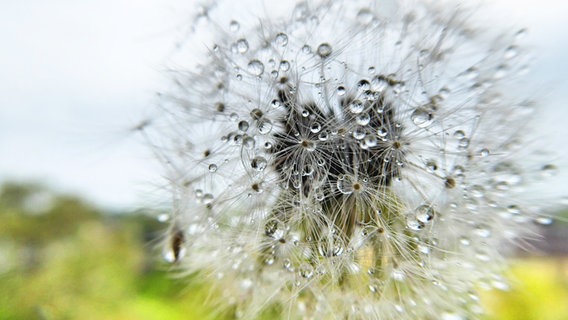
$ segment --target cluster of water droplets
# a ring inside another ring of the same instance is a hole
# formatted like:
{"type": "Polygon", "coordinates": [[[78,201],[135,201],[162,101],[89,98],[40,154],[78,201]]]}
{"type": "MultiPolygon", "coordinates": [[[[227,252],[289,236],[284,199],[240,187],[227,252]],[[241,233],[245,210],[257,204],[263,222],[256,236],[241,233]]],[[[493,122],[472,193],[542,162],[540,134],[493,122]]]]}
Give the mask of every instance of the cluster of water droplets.
{"type": "MultiPolygon", "coordinates": [[[[505,93],[507,78],[526,71],[519,39],[524,31],[498,42],[502,49],[487,47],[457,14],[455,22],[437,7],[419,6],[412,12],[398,13],[384,21],[374,8],[360,3],[346,11],[339,1],[310,6],[300,2],[285,23],[254,26],[232,19],[220,23],[223,33],[212,47],[209,59],[196,73],[176,79],[180,87],[172,99],[179,110],[172,110],[172,122],[176,128],[171,155],[163,157],[173,177],[175,210],[168,220],[172,226],[166,254],[168,261],[179,263],[189,270],[209,273],[222,281],[222,292],[237,308],[236,315],[247,319],[271,304],[288,306],[292,318],[338,315],[360,319],[434,318],[443,313],[447,319],[465,319],[480,313],[474,287],[480,281],[494,287],[505,287],[487,263],[499,260],[499,243],[522,236],[533,223],[550,224],[550,218],[520,197],[533,177],[514,156],[522,142],[515,137],[521,124],[531,112],[531,104],[505,93]],[[342,31],[331,28],[331,21],[341,21],[342,31]]],[[[555,174],[556,166],[547,163],[540,165],[539,178],[555,174]]]]}

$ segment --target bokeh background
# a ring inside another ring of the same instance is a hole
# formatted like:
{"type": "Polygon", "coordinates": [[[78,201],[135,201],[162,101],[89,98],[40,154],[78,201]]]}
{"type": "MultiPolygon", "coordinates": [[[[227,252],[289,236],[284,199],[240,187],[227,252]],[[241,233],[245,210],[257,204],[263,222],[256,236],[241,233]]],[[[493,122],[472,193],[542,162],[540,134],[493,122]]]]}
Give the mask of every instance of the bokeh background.
{"type": "MultiPolygon", "coordinates": [[[[196,278],[174,279],[154,246],[164,226],[157,219],[168,198],[161,191],[160,167],[134,128],[143,121],[157,116],[155,93],[168,84],[163,71],[183,40],[197,5],[192,0],[89,0],[75,1],[3,0],[0,12],[0,206],[0,319],[214,319],[219,316],[203,305],[211,291],[196,278]]],[[[496,0],[486,4],[486,21],[496,27],[529,27],[526,42],[532,47],[534,61],[531,75],[541,106],[536,115],[537,133],[555,154],[552,160],[561,168],[544,192],[545,198],[568,192],[568,83],[568,3],[557,1],[496,0]]],[[[559,210],[560,220],[543,230],[546,238],[535,243],[532,251],[515,253],[511,258],[511,291],[485,293],[482,298],[491,311],[488,319],[568,319],[568,240],[567,214],[559,210]]]]}

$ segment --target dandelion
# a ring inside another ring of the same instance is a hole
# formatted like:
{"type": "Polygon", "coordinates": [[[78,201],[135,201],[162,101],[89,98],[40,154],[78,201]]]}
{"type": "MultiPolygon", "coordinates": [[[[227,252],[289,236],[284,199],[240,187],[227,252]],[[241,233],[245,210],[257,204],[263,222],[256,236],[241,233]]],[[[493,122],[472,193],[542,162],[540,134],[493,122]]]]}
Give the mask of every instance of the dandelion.
{"type": "MultiPolygon", "coordinates": [[[[207,57],[191,70],[174,70],[175,87],[162,95],[165,124],[156,127],[162,140],[157,151],[165,166],[174,204],[164,255],[186,273],[198,273],[217,284],[221,302],[234,310],[234,316],[248,320],[271,308],[279,311],[285,319],[465,319],[476,318],[481,311],[476,290],[480,286],[504,287],[500,249],[505,242],[520,242],[543,217],[543,209],[526,187],[538,179],[526,138],[531,136],[527,126],[535,103],[522,95],[523,77],[528,61],[520,39],[524,31],[495,34],[491,28],[476,27],[469,19],[470,10],[415,1],[337,1],[302,2],[279,20],[215,20],[213,12],[204,9],[200,17],[206,28],[217,32],[207,57]]],[[[542,168],[555,168],[549,164],[536,164],[542,168]]],[[[222,4],[211,10],[222,10],[222,4]]]]}

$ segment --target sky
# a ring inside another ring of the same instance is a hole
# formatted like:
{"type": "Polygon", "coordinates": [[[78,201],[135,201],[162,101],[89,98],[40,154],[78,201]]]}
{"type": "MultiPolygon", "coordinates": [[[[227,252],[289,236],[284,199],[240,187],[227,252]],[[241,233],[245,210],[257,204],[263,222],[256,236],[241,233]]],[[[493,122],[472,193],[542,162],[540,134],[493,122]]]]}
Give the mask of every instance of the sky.
{"type": "MultiPolygon", "coordinates": [[[[181,32],[180,26],[187,25],[193,1],[171,0],[83,0],[79,1],[57,0],[22,0],[3,3],[0,18],[0,181],[41,181],[61,191],[80,195],[104,207],[118,210],[139,208],[159,202],[160,167],[141,138],[129,130],[141,120],[153,114],[156,103],[155,93],[167,83],[163,70],[166,61],[174,49],[181,32]]],[[[535,56],[534,73],[535,91],[545,97],[544,107],[539,113],[542,133],[559,152],[558,162],[566,162],[568,129],[568,60],[568,4],[555,0],[528,1],[522,0],[498,0],[490,2],[492,18],[507,25],[528,27],[527,43],[531,44],[535,56]]],[[[559,186],[567,185],[568,174],[557,181],[559,186]]]]}

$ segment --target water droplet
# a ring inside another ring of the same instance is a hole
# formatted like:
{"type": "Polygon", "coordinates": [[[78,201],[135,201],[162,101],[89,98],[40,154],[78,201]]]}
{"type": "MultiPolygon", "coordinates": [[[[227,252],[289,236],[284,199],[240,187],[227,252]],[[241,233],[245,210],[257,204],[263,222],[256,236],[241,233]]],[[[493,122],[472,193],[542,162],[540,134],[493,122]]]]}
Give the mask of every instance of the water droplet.
{"type": "Polygon", "coordinates": [[[426,164],[426,168],[428,172],[432,173],[438,169],[437,163],[433,160],[428,160],[426,164]]]}
{"type": "Polygon", "coordinates": [[[371,119],[369,114],[367,113],[360,113],[356,118],[357,125],[358,124],[362,126],[366,126],[368,123],[369,125],[370,119],[371,119]]]}
{"type": "Polygon", "coordinates": [[[461,130],[458,130],[454,132],[453,136],[457,139],[461,139],[465,138],[465,132],[461,130]]]}
{"type": "Polygon", "coordinates": [[[321,141],[327,141],[329,137],[329,134],[328,133],[324,131],[325,132],[320,132],[319,136],[318,134],[318,139],[321,141]]]}
{"type": "Polygon", "coordinates": [[[407,227],[411,230],[415,231],[419,231],[423,229],[425,226],[423,222],[417,220],[415,216],[410,215],[410,216],[407,217],[407,227]]]}
{"type": "Polygon", "coordinates": [[[278,33],[275,38],[275,41],[277,45],[283,47],[287,45],[288,43],[288,36],[284,33],[278,33]]]}
{"type": "Polygon", "coordinates": [[[388,132],[388,131],[385,127],[381,127],[377,129],[377,134],[379,137],[383,137],[387,136],[388,132]]]}
{"type": "Polygon", "coordinates": [[[433,120],[433,114],[423,108],[418,108],[414,110],[414,111],[411,115],[411,119],[415,125],[421,128],[425,128],[432,124],[433,120]]]}
{"type": "Polygon", "coordinates": [[[364,139],[365,135],[366,135],[366,131],[363,127],[357,126],[353,132],[352,134],[353,136],[356,140],[360,140],[364,139]]]}
{"type": "Polygon", "coordinates": [[[214,198],[212,194],[208,193],[207,193],[205,194],[204,194],[202,198],[202,202],[205,204],[211,204],[209,203],[213,202],[214,198]]]}
{"type": "Polygon", "coordinates": [[[288,71],[290,69],[290,65],[289,61],[285,60],[281,61],[279,66],[280,70],[284,71],[288,71]]]}
{"type": "Polygon", "coordinates": [[[370,148],[374,147],[378,144],[378,140],[375,136],[369,135],[367,135],[364,140],[364,142],[368,148],[370,148]]]}
{"type": "Polygon", "coordinates": [[[260,120],[259,119],[258,126],[259,133],[264,135],[269,133],[272,131],[273,125],[272,121],[268,119],[264,118],[260,120]]]}
{"type": "Polygon", "coordinates": [[[264,157],[260,156],[258,156],[254,158],[253,159],[251,162],[251,167],[257,171],[263,171],[267,166],[267,161],[264,157]]]}
{"type": "Polygon", "coordinates": [[[353,114],[357,114],[361,113],[364,109],[364,104],[362,101],[358,100],[355,100],[349,104],[349,109],[353,114]]]}
{"type": "Polygon", "coordinates": [[[157,220],[160,222],[165,222],[169,220],[170,219],[170,215],[166,213],[164,213],[159,215],[158,214],[157,220]]]}
{"type": "Polygon", "coordinates": [[[354,187],[353,189],[353,184],[351,180],[345,176],[340,176],[337,181],[337,187],[339,191],[343,194],[349,194],[353,193],[354,187]]]}
{"type": "Polygon", "coordinates": [[[553,219],[550,217],[542,216],[537,218],[536,217],[535,221],[537,224],[544,225],[549,225],[553,223],[553,219]]]}
{"type": "Polygon", "coordinates": [[[546,164],[541,168],[541,172],[543,177],[550,177],[555,176],[558,172],[558,167],[552,164],[546,164]]]}
{"type": "Polygon", "coordinates": [[[484,148],[484,150],[483,148],[480,152],[480,156],[482,157],[486,157],[489,156],[490,152],[489,149],[484,148]]]}
{"type": "Polygon", "coordinates": [[[306,46],[305,44],[302,48],[302,52],[305,54],[311,54],[312,50],[310,46],[306,44],[306,46]]]}
{"type": "Polygon", "coordinates": [[[209,172],[213,172],[212,173],[217,171],[218,168],[216,164],[210,164],[208,167],[209,172]]]}
{"type": "Polygon", "coordinates": [[[345,95],[346,91],[345,87],[341,86],[340,86],[338,87],[337,88],[337,94],[338,96],[342,96],[345,95]]]}
{"type": "Polygon", "coordinates": [[[357,21],[358,21],[362,24],[368,24],[372,21],[374,17],[372,11],[368,8],[362,8],[357,14],[357,21]]]}
{"type": "Polygon", "coordinates": [[[240,25],[238,21],[232,20],[229,25],[230,31],[232,32],[236,32],[240,29],[240,25]]]}
{"type": "Polygon", "coordinates": [[[312,133],[316,133],[320,132],[321,128],[321,126],[318,122],[314,123],[310,126],[310,130],[312,133]]]}
{"type": "Polygon", "coordinates": [[[466,150],[468,148],[470,141],[468,138],[461,138],[463,139],[459,139],[458,144],[458,149],[462,150],[466,150]]]}
{"type": "Polygon", "coordinates": [[[243,132],[246,132],[247,131],[249,127],[249,123],[247,121],[243,120],[238,123],[238,129],[243,132]]]}
{"type": "Polygon", "coordinates": [[[419,221],[423,223],[427,223],[431,221],[434,217],[434,210],[428,205],[422,205],[415,209],[416,219],[419,221]]]}
{"type": "Polygon", "coordinates": [[[332,50],[331,46],[327,43],[323,43],[319,45],[317,49],[317,54],[322,58],[326,58],[330,56],[332,52],[332,50]]]}
{"type": "Polygon", "coordinates": [[[264,71],[264,64],[258,60],[254,59],[255,60],[251,60],[248,64],[248,71],[252,74],[258,76],[260,76],[264,71]]]}
{"type": "Polygon", "coordinates": [[[306,263],[305,263],[300,266],[299,271],[300,276],[306,279],[308,279],[312,278],[313,274],[313,267],[310,265],[306,263]]]}
{"type": "Polygon", "coordinates": [[[236,41],[237,51],[242,54],[246,53],[248,51],[249,47],[248,41],[245,39],[240,39],[236,41]]]}

